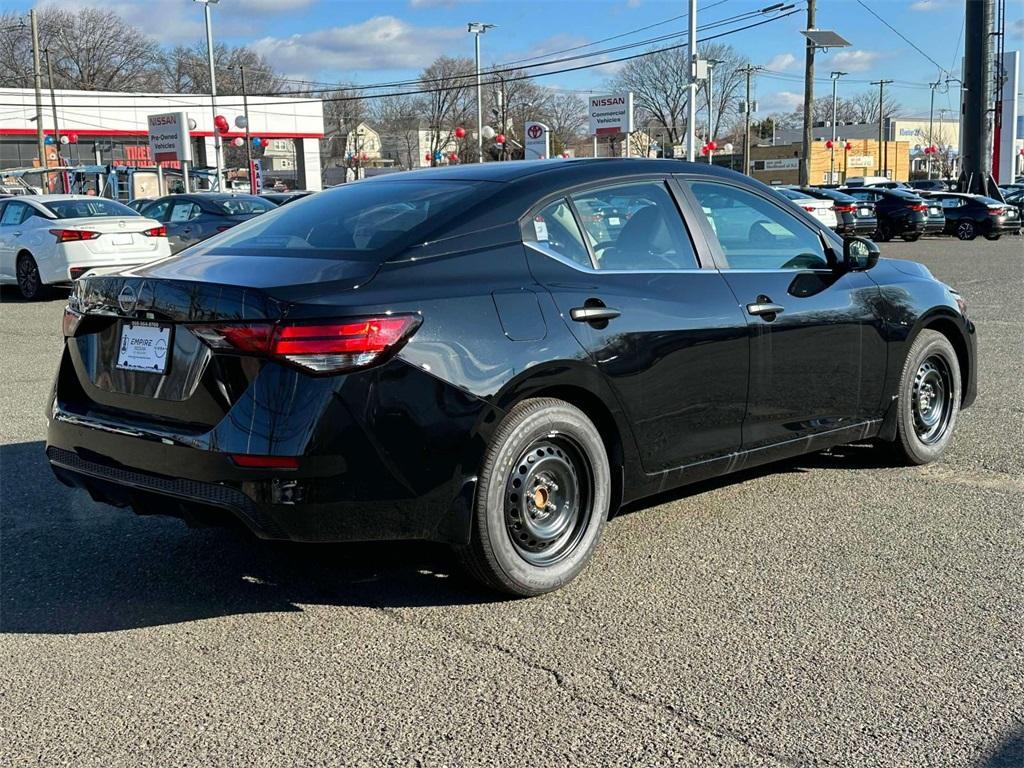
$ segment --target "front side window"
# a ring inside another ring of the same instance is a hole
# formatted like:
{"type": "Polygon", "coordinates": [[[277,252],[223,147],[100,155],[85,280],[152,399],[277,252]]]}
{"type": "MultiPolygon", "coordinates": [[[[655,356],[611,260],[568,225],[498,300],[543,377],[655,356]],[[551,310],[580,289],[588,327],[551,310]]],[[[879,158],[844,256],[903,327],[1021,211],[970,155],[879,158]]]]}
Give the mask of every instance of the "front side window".
{"type": "Polygon", "coordinates": [[[660,271],[698,268],[695,252],[676,205],[663,182],[650,181],[621,185],[583,192],[572,197],[595,257],[597,269],[623,271],[660,271]]]}
{"type": "Polygon", "coordinates": [[[572,211],[565,199],[561,199],[550,204],[532,217],[524,226],[524,239],[538,249],[551,255],[570,261],[587,268],[593,267],[582,233],[577,224],[572,211]]]}
{"type": "Polygon", "coordinates": [[[829,269],[829,263],[820,234],[796,217],[761,196],[732,185],[704,182],[692,182],[690,187],[709,223],[732,269],[829,269]]]}

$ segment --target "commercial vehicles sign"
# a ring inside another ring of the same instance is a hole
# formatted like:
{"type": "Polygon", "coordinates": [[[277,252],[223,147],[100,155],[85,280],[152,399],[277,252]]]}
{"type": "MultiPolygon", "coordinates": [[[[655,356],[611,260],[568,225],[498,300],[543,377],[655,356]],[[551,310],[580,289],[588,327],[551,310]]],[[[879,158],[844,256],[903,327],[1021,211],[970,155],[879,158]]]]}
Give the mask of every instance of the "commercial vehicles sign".
{"type": "Polygon", "coordinates": [[[185,162],[191,162],[191,146],[187,113],[183,112],[174,112],[152,115],[148,115],[148,131],[151,154],[156,162],[172,161],[185,162]]]}
{"type": "Polygon", "coordinates": [[[591,135],[607,135],[633,132],[633,92],[626,92],[602,96],[594,96],[589,99],[589,126],[591,135]]]}
{"type": "Polygon", "coordinates": [[[524,158],[528,160],[535,159],[546,159],[550,157],[549,138],[549,128],[545,124],[534,121],[528,121],[525,125],[524,138],[524,158]]]}

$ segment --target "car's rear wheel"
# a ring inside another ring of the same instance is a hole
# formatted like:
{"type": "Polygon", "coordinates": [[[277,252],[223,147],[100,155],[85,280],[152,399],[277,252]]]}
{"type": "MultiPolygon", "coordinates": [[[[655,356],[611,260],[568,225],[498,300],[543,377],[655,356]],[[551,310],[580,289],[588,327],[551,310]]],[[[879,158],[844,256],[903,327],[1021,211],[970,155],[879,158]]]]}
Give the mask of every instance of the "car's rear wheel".
{"type": "Polygon", "coordinates": [[[975,239],[977,234],[974,222],[969,220],[963,220],[958,223],[956,230],[957,238],[963,241],[969,241],[975,239]]]}
{"type": "Polygon", "coordinates": [[[582,411],[561,400],[538,397],[518,403],[498,426],[479,475],[470,543],[458,551],[470,574],[488,586],[515,595],[532,596],[560,588],[576,577],[591,558],[607,519],[610,497],[610,473],[606,451],[599,432],[582,411]]]}
{"type": "Polygon", "coordinates": [[[919,334],[912,344],[902,372],[898,400],[897,434],[895,445],[902,459],[908,464],[921,465],[935,461],[948,446],[955,428],[962,395],[960,370],[956,353],[949,340],[941,333],[926,329],[919,334]]]}
{"type": "Polygon", "coordinates": [[[984,238],[990,241],[997,241],[1000,239],[1001,235],[999,234],[986,234],[984,238]]]}
{"type": "Polygon", "coordinates": [[[909,242],[915,242],[919,240],[921,236],[920,234],[905,234],[901,236],[904,241],[909,242]]]}
{"type": "Polygon", "coordinates": [[[892,239],[892,234],[887,226],[880,223],[878,226],[873,239],[878,242],[887,242],[892,239]]]}
{"type": "Polygon", "coordinates": [[[29,253],[23,253],[18,256],[16,264],[16,277],[19,290],[23,298],[29,301],[39,299],[45,290],[34,258],[29,253]]]}

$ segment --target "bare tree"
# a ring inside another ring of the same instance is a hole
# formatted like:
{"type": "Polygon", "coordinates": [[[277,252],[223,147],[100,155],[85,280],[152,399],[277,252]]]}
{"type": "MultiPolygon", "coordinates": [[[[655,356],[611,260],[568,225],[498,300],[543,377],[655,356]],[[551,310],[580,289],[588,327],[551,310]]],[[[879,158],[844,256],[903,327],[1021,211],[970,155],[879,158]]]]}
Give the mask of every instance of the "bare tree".
{"type": "Polygon", "coordinates": [[[621,71],[610,83],[615,90],[633,91],[635,106],[648,111],[657,125],[663,128],[670,144],[679,144],[686,134],[686,113],[689,79],[689,64],[685,49],[677,49],[656,52],[627,62],[621,71]]]}
{"type": "MultiPolygon", "coordinates": [[[[40,46],[48,51],[54,71],[55,85],[60,88],[87,90],[150,90],[155,85],[154,72],[161,52],[157,43],[138,29],[124,23],[115,12],[92,7],[67,10],[53,6],[41,8],[38,13],[40,46]]],[[[0,21],[0,82],[30,86],[32,70],[31,42],[26,28],[19,27],[19,18],[12,13],[3,13],[0,21]]]]}
{"type": "Polygon", "coordinates": [[[709,138],[720,138],[723,131],[733,124],[737,117],[740,97],[745,81],[745,76],[741,69],[749,63],[749,59],[741,54],[730,45],[723,43],[712,43],[699,47],[699,55],[702,59],[717,61],[713,66],[713,84],[705,80],[702,85],[698,103],[702,105],[705,113],[705,125],[709,119],[708,111],[713,105],[713,110],[710,118],[714,122],[709,127],[709,138]],[[714,99],[714,105],[709,104],[709,95],[714,99]],[[709,94],[709,84],[712,85],[713,93],[709,94]]]}
{"type": "MultiPolygon", "coordinates": [[[[845,101],[849,111],[849,122],[858,123],[877,123],[879,118],[879,105],[878,90],[870,89],[860,93],[845,101]]],[[[892,96],[887,94],[884,100],[884,117],[894,117],[898,115],[902,107],[892,96]]]]}
{"type": "MultiPolygon", "coordinates": [[[[218,93],[226,95],[237,95],[241,93],[240,68],[245,67],[246,89],[249,94],[276,94],[285,88],[286,83],[263,57],[248,47],[232,47],[215,43],[214,50],[218,93]]],[[[190,47],[178,46],[161,54],[154,65],[160,89],[168,92],[187,93],[209,93],[210,87],[208,58],[205,41],[200,41],[190,47]]]]}
{"type": "Polygon", "coordinates": [[[428,134],[429,151],[432,157],[453,144],[455,128],[468,122],[475,109],[475,71],[473,61],[467,58],[457,58],[442,56],[425,68],[420,76],[423,93],[418,100],[419,111],[425,121],[428,134]]]}
{"type": "Polygon", "coordinates": [[[576,140],[584,134],[584,129],[588,124],[587,105],[584,100],[573,94],[552,94],[546,103],[541,113],[542,119],[549,127],[551,136],[551,151],[554,156],[560,154],[576,140]]]}

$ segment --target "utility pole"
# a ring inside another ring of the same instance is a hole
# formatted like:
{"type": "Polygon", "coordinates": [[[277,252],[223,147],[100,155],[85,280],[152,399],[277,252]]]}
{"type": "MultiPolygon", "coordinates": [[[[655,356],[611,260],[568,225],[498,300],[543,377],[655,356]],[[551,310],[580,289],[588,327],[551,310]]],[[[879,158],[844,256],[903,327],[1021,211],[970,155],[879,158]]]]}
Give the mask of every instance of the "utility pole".
{"type": "Polygon", "coordinates": [[[838,71],[833,71],[830,75],[832,79],[833,86],[832,101],[831,140],[832,146],[830,152],[830,165],[829,184],[835,184],[835,144],[837,140],[837,87],[839,78],[849,73],[838,71]]]}
{"type": "Polygon", "coordinates": [[[244,66],[240,66],[240,85],[242,93],[245,138],[248,174],[250,187],[250,194],[257,195],[259,191],[256,187],[255,166],[252,153],[251,132],[249,120],[246,83],[245,78],[245,70],[244,66]]]}
{"type": "MultiPolygon", "coordinates": [[[[812,114],[814,83],[814,66],[815,44],[809,38],[806,43],[805,56],[805,72],[803,120],[802,156],[800,162],[799,182],[801,186],[808,186],[810,182],[810,159],[813,134],[812,114]]],[[[816,5],[815,0],[807,0],[807,30],[815,30],[815,17],[816,5]]]]}
{"type": "Polygon", "coordinates": [[[688,102],[687,147],[687,160],[692,163],[695,159],[695,147],[697,80],[697,0],[689,0],[689,20],[688,47],[690,71],[689,97],[688,102]]]}
{"type": "Polygon", "coordinates": [[[220,133],[216,125],[217,110],[216,101],[217,93],[215,71],[215,57],[213,43],[211,5],[216,4],[220,0],[195,0],[204,4],[204,9],[208,56],[211,96],[211,109],[214,122],[213,129],[216,173],[216,186],[210,189],[222,190],[223,178],[222,141],[220,133]]]}
{"type": "Polygon", "coordinates": [[[879,86],[879,107],[878,130],[878,156],[877,171],[876,175],[881,176],[885,176],[887,162],[887,151],[882,148],[885,146],[884,127],[884,88],[886,84],[891,84],[893,80],[882,80],[878,81],[873,81],[869,84],[879,86]],[[886,155],[883,161],[883,153],[886,155]]]}
{"type": "Polygon", "coordinates": [[[930,148],[934,143],[934,113],[935,93],[937,88],[941,83],[937,81],[929,84],[931,90],[930,99],[929,124],[928,137],[928,149],[926,162],[927,168],[927,177],[930,181],[932,177],[932,153],[930,148]]]}
{"type": "Polygon", "coordinates": [[[43,120],[43,108],[41,80],[41,70],[39,40],[37,14],[35,10],[30,10],[30,23],[32,40],[33,60],[33,73],[36,107],[37,148],[42,175],[42,190],[45,195],[49,192],[49,181],[48,164],[46,155],[43,120]]]}
{"type": "Polygon", "coordinates": [[[751,79],[753,74],[762,68],[760,66],[749,65],[738,70],[746,75],[746,98],[744,108],[744,116],[743,173],[751,175],[750,149],[751,113],[752,112],[751,91],[751,79]]]}
{"type": "MultiPolygon", "coordinates": [[[[714,95],[713,86],[713,77],[714,67],[724,62],[722,60],[714,59],[707,60],[708,74],[708,143],[714,142],[715,134],[714,105],[713,97],[714,95]]],[[[708,164],[712,164],[714,150],[708,150],[708,164]]]]}
{"type": "MultiPolygon", "coordinates": [[[[59,164],[61,142],[60,144],[60,134],[57,111],[57,107],[52,68],[51,62],[48,49],[44,49],[43,53],[45,57],[49,90],[50,94],[54,128],[54,144],[57,154],[59,164]]],[[[63,190],[66,193],[71,190],[63,190]]]]}
{"type": "Polygon", "coordinates": [[[970,109],[962,97],[961,103],[962,137],[960,191],[988,195],[988,183],[991,172],[991,157],[988,150],[991,134],[988,112],[991,107],[992,67],[991,51],[994,14],[994,0],[966,0],[965,19],[963,90],[967,92],[971,103],[970,109]]]}

